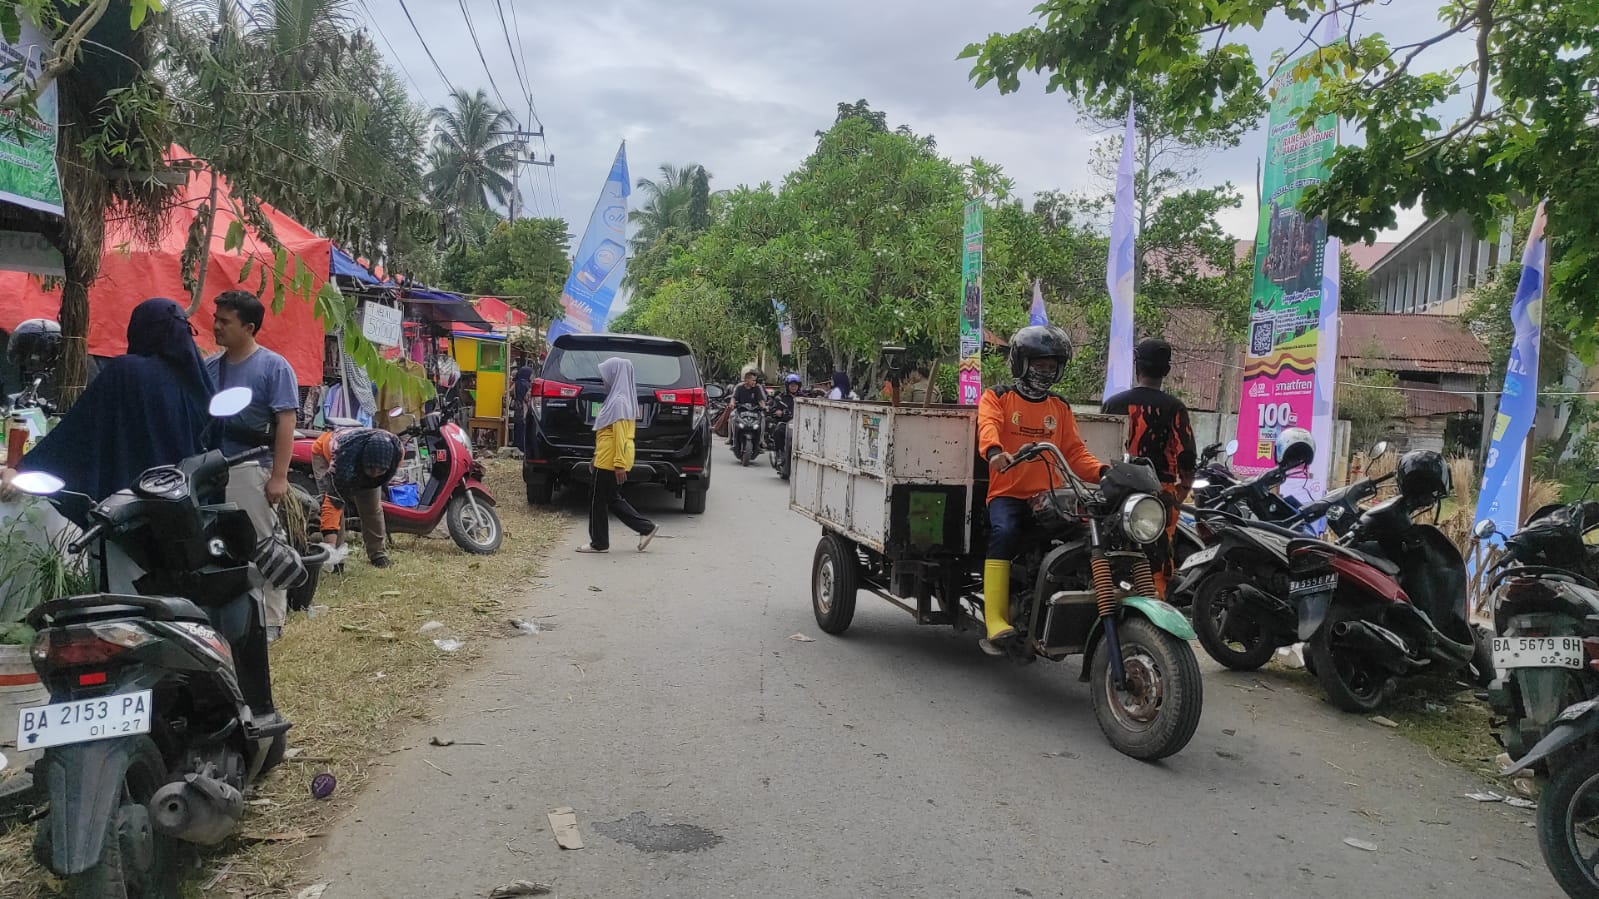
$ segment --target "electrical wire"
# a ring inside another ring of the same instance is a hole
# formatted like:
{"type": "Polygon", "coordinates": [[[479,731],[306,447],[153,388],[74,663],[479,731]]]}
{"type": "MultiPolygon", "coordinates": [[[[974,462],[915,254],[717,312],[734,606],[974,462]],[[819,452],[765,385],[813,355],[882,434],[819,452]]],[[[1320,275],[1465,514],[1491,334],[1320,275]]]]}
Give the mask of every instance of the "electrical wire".
{"type": "Polygon", "coordinates": [[[500,102],[502,109],[509,111],[510,105],[498,87],[486,58],[469,11],[464,0],[456,0],[466,22],[471,39],[486,73],[491,87],[500,102]]]}
{"type": "Polygon", "coordinates": [[[400,6],[418,39],[423,49],[447,90],[453,91],[453,85],[443,69],[428,46],[410,11],[404,0],[398,0],[400,6]]]}
{"type": "Polygon", "coordinates": [[[391,57],[409,82],[416,90],[419,97],[425,97],[425,93],[418,82],[412,75],[404,63],[403,58],[396,50],[381,27],[377,18],[372,12],[367,0],[360,0],[361,5],[366,14],[367,21],[375,30],[389,51],[391,57]]]}
{"type": "Polygon", "coordinates": [[[496,10],[504,32],[513,67],[524,96],[529,99],[531,106],[531,92],[522,67],[519,63],[516,48],[513,43],[511,28],[507,23],[502,0],[494,0],[496,10]]]}

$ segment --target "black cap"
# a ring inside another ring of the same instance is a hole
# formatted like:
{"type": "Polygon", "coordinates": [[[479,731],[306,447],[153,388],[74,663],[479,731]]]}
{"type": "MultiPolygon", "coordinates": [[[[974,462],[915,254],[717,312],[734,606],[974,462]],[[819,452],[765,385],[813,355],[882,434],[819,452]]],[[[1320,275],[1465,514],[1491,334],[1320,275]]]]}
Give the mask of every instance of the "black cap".
{"type": "Polygon", "coordinates": [[[1156,338],[1152,338],[1139,342],[1134,351],[1134,361],[1139,367],[1151,370],[1152,374],[1156,373],[1163,375],[1170,370],[1172,350],[1171,346],[1167,341],[1156,338]]]}

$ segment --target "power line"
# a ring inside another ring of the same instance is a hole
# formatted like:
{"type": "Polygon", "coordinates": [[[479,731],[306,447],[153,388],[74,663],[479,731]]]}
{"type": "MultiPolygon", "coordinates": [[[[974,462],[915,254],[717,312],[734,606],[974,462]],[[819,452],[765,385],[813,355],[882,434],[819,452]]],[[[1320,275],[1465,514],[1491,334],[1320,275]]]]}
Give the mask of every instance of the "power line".
{"type": "Polygon", "coordinates": [[[511,29],[506,20],[502,0],[495,0],[495,8],[502,25],[511,59],[514,73],[516,74],[524,95],[531,102],[531,92],[529,88],[527,79],[518,61],[517,52],[512,40],[512,34],[511,29]]]}
{"type": "Polygon", "coordinates": [[[491,86],[503,109],[509,111],[510,105],[505,99],[494,78],[475,29],[470,13],[464,0],[458,0],[458,5],[465,19],[471,39],[484,68],[491,86]]]}
{"type": "Polygon", "coordinates": [[[404,0],[398,0],[400,6],[418,39],[423,49],[448,91],[453,91],[453,86],[445,72],[438,62],[422,35],[404,0]]]}
{"type": "Polygon", "coordinates": [[[402,56],[397,52],[381,27],[376,16],[374,16],[366,0],[360,0],[362,8],[366,13],[367,22],[375,29],[389,51],[390,55],[406,78],[416,90],[419,97],[425,97],[424,91],[405,65],[402,56]]]}
{"type": "Polygon", "coordinates": [[[511,4],[513,25],[516,33],[516,41],[521,53],[521,69],[524,74],[524,86],[529,104],[530,114],[534,125],[538,126],[542,132],[543,125],[537,113],[536,104],[533,99],[530,86],[531,82],[531,70],[527,60],[525,47],[526,45],[520,31],[519,18],[514,0],[511,4]]]}

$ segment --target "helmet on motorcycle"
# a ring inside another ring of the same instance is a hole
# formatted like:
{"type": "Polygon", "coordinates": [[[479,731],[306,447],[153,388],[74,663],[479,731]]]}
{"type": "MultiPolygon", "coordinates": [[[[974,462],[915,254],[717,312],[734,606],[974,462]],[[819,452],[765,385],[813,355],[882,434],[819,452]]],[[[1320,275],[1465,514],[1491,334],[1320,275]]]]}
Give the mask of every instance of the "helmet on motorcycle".
{"type": "Polygon", "coordinates": [[[7,348],[8,359],[25,374],[35,375],[51,370],[59,359],[62,341],[60,325],[55,321],[41,318],[22,321],[12,333],[7,348]]]}
{"type": "Polygon", "coordinates": [[[1306,428],[1292,427],[1281,431],[1273,443],[1273,460],[1276,465],[1285,470],[1299,468],[1309,464],[1315,456],[1315,444],[1313,436],[1306,428]]]}
{"type": "Polygon", "coordinates": [[[790,373],[785,376],[785,384],[798,384],[802,383],[802,379],[800,375],[796,373],[790,373]]]}
{"type": "Polygon", "coordinates": [[[1016,388],[1025,398],[1035,400],[1042,399],[1051,387],[1059,381],[1065,367],[1072,359],[1072,346],[1069,338],[1061,328],[1045,325],[1024,327],[1015,333],[1010,340],[1009,361],[1016,388]],[[1052,372],[1034,370],[1033,363],[1041,360],[1054,360],[1057,364],[1052,372]]]}
{"type": "Polygon", "coordinates": [[[1406,453],[1397,463],[1396,478],[1399,490],[1410,508],[1417,509],[1433,504],[1450,494],[1452,486],[1450,469],[1440,453],[1429,450],[1417,450],[1406,453]]]}

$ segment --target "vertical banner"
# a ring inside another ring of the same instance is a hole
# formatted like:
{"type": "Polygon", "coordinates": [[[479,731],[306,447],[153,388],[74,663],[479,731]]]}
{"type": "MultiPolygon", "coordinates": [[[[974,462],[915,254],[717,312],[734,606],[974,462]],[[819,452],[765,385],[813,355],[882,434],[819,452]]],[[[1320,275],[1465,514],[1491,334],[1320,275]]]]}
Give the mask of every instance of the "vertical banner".
{"type": "Polygon", "coordinates": [[[1041,290],[1041,279],[1035,279],[1032,303],[1029,316],[1029,326],[1048,326],[1048,318],[1041,290]]]}
{"type": "Polygon", "coordinates": [[[1281,431],[1294,426],[1313,430],[1318,408],[1329,418],[1323,429],[1328,442],[1319,439],[1311,481],[1295,491],[1315,497],[1324,492],[1331,453],[1331,392],[1318,401],[1318,365],[1324,320],[1336,315],[1337,291],[1327,292],[1327,282],[1338,283],[1338,257],[1329,254],[1324,220],[1308,217],[1296,207],[1307,188],[1325,181],[1338,143],[1337,117],[1321,116],[1308,131],[1299,129],[1299,116],[1320,85],[1315,74],[1296,80],[1297,60],[1286,62],[1269,86],[1270,106],[1262,204],[1257,229],[1251,311],[1237,433],[1239,448],[1232,463],[1237,472],[1252,477],[1272,467],[1272,444],[1281,431]]]}
{"type": "Polygon", "coordinates": [[[792,355],[793,351],[794,333],[791,319],[787,313],[785,305],[774,297],[770,299],[774,309],[779,333],[780,353],[784,356],[792,355]]]}
{"type": "MultiPolygon", "coordinates": [[[[10,111],[5,115],[6,127],[0,129],[0,200],[44,212],[63,215],[63,198],[57,165],[58,119],[59,101],[57,83],[51,82],[35,100],[35,115],[21,117],[10,111]]],[[[19,39],[14,43],[0,39],[0,60],[7,74],[0,86],[7,98],[19,94],[38,81],[42,68],[41,60],[49,51],[50,45],[25,15],[21,15],[19,39]]]]}
{"type": "Polygon", "coordinates": [[[1510,311],[1514,335],[1486,462],[1475,520],[1491,518],[1502,535],[1514,534],[1520,522],[1522,478],[1527,437],[1535,418],[1541,335],[1541,317],[1546,268],[1545,219],[1544,205],[1540,202],[1526,243],[1520,280],[1510,311]]]}
{"type": "Polygon", "coordinates": [[[572,268],[561,295],[564,317],[550,327],[547,337],[550,341],[565,333],[592,333],[604,331],[610,315],[611,306],[625,273],[626,249],[627,199],[631,190],[624,142],[619,149],[577,250],[572,268]]]}
{"type": "Polygon", "coordinates": [[[968,201],[964,208],[962,270],[963,297],[960,324],[959,404],[964,405],[977,405],[982,390],[981,371],[981,350],[983,342],[982,308],[983,201],[980,197],[968,201]]]}
{"type": "Polygon", "coordinates": [[[1135,199],[1134,149],[1136,141],[1134,107],[1130,100],[1115,188],[1115,206],[1109,242],[1106,283],[1111,301],[1111,314],[1105,385],[1102,397],[1108,397],[1132,387],[1135,319],[1134,277],[1135,261],[1134,207],[1135,199]]]}

